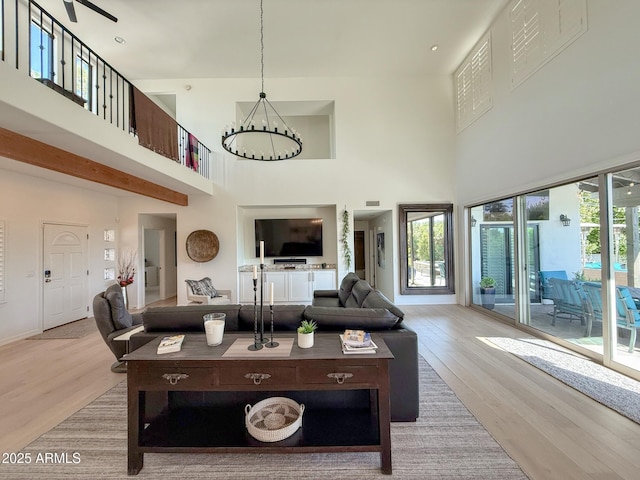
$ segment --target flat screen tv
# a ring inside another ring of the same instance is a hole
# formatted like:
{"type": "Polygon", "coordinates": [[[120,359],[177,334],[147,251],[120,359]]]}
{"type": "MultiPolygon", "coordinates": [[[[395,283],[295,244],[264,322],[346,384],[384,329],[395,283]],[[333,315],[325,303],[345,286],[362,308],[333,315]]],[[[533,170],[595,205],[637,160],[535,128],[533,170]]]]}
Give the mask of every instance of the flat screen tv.
{"type": "Polygon", "coordinates": [[[255,245],[256,257],[260,256],[259,242],[264,241],[265,257],[297,257],[323,256],[323,243],[322,239],[323,227],[322,218],[312,218],[310,219],[255,219],[255,245]]]}

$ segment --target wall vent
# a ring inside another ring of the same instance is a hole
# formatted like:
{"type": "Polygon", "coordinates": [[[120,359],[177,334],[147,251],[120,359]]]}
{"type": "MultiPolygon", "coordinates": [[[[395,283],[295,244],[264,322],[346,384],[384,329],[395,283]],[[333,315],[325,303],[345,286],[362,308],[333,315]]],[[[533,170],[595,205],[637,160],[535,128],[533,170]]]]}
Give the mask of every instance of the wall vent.
{"type": "Polygon", "coordinates": [[[374,207],[380,206],[380,201],[366,201],[366,206],[369,207],[374,207]]]}

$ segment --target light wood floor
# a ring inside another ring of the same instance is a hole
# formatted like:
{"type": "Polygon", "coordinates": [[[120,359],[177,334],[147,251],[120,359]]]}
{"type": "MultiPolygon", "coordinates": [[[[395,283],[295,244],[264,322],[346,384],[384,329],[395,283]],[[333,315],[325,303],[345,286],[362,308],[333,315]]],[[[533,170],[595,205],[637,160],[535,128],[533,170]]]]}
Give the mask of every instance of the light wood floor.
{"type": "MultiPolygon", "coordinates": [[[[407,323],[418,332],[420,352],[479,420],[532,480],[640,479],[640,426],[570,388],[512,355],[495,348],[483,340],[486,336],[519,337],[528,336],[509,326],[467,308],[450,306],[404,306],[407,323]]],[[[0,348],[0,452],[15,452],[120,381],[125,375],[111,373],[109,368],[114,358],[96,332],[80,340],[24,340],[0,348]]]]}

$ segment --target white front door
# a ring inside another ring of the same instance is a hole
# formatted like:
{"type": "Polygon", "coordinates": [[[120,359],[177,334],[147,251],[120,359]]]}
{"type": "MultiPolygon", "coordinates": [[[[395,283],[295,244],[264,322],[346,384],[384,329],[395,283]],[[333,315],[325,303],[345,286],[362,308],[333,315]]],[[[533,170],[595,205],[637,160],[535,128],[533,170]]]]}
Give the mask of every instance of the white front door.
{"type": "Polygon", "coordinates": [[[88,307],[88,227],[51,224],[44,224],[43,249],[44,296],[43,309],[43,330],[48,329],[83,318],[87,317],[88,307]]]}

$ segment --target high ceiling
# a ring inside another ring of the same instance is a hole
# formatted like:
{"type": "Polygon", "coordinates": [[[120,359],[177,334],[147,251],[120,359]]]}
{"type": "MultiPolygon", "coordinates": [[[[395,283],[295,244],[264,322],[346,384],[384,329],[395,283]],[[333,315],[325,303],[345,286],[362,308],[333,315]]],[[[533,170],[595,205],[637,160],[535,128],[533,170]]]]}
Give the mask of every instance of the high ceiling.
{"type": "MultiPolygon", "coordinates": [[[[264,44],[265,77],[312,77],[451,74],[509,0],[264,0],[264,44]],[[435,53],[430,49],[433,45],[440,46],[435,53]]],[[[129,80],[222,77],[260,77],[260,0],[92,0],[96,4],[119,19],[116,24],[75,1],[78,23],[69,22],[62,0],[39,0],[41,5],[129,80]],[[120,45],[113,40],[117,35],[127,42],[120,45]]]]}

